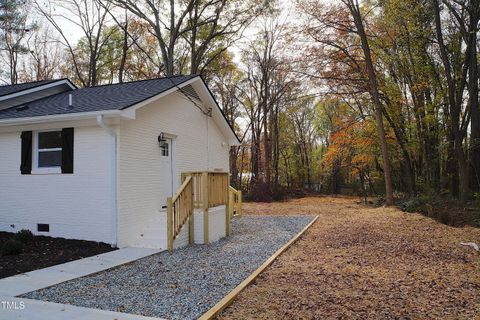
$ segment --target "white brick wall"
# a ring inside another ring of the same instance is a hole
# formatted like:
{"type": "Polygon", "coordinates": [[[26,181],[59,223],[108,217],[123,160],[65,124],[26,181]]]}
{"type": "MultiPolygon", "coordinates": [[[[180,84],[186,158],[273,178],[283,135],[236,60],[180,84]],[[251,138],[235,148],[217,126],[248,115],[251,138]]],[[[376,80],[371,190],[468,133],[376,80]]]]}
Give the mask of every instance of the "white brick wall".
{"type": "Polygon", "coordinates": [[[226,206],[217,206],[209,209],[209,241],[214,242],[226,236],[226,206]]]}
{"type": "MultiPolygon", "coordinates": [[[[188,219],[187,221],[182,228],[181,228],[179,233],[175,239],[173,244],[174,248],[175,249],[176,249],[187,246],[189,243],[189,224],[188,219]]],[[[165,227],[165,231],[166,233],[166,229],[165,227]]]]}
{"type": "MultiPolygon", "coordinates": [[[[209,225],[209,242],[214,242],[226,236],[226,207],[224,205],[210,208],[208,213],[209,215],[208,219],[209,225]]],[[[203,209],[195,209],[194,214],[194,242],[198,244],[204,244],[203,213],[203,209]]]]}
{"type": "Polygon", "coordinates": [[[158,135],[162,132],[176,136],[173,140],[174,183],[175,190],[180,184],[180,173],[187,171],[197,171],[220,169],[228,172],[228,153],[229,147],[221,144],[227,140],[221,133],[212,119],[201,113],[199,109],[188,100],[177,94],[171,94],[137,110],[135,120],[123,121],[120,126],[119,144],[120,148],[119,171],[119,246],[130,245],[141,234],[153,215],[157,215],[166,199],[165,183],[160,173],[160,152],[157,139],[158,135]]]}
{"type": "MultiPolygon", "coordinates": [[[[82,239],[115,243],[114,191],[111,162],[113,139],[101,128],[88,123],[75,128],[74,175],[53,174],[49,175],[21,175],[19,170],[21,153],[20,129],[15,132],[0,132],[0,181],[2,185],[0,195],[0,231],[15,231],[25,228],[35,232],[37,223],[50,223],[50,231],[47,235],[69,238],[82,239]]],[[[134,244],[165,203],[165,182],[160,173],[160,153],[157,138],[161,131],[176,136],[173,140],[174,190],[180,185],[180,174],[186,171],[229,170],[229,158],[227,139],[218,128],[213,119],[201,113],[195,105],[184,97],[175,92],[137,110],[135,120],[123,120],[118,127],[118,218],[118,247],[134,244]]],[[[35,129],[35,125],[29,125],[28,130],[35,129]]],[[[177,240],[179,246],[184,240],[177,240]]],[[[216,225],[210,229],[216,230],[216,225]]]]}
{"type": "Polygon", "coordinates": [[[0,180],[1,184],[0,201],[0,230],[14,232],[24,228],[29,229],[36,233],[38,223],[50,224],[50,232],[41,234],[52,236],[99,241],[114,243],[114,235],[112,199],[112,183],[110,166],[111,162],[111,148],[112,138],[102,129],[98,127],[77,127],[74,132],[74,174],[20,175],[21,143],[20,132],[0,133],[0,180]]]}
{"type": "MultiPolygon", "coordinates": [[[[153,217],[153,218],[148,224],[145,229],[141,232],[139,237],[135,241],[129,245],[136,247],[142,247],[155,248],[163,250],[167,250],[167,233],[166,212],[158,212],[157,216],[153,217]]],[[[174,249],[180,248],[185,246],[189,244],[188,223],[188,219],[186,225],[184,225],[174,241],[174,249]]]]}
{"type": "Polygon", "coordinates": [[[204,242],[203,215],[203,209],[194,209],[194,243],[201,244],[205,243],[204,242]]]}

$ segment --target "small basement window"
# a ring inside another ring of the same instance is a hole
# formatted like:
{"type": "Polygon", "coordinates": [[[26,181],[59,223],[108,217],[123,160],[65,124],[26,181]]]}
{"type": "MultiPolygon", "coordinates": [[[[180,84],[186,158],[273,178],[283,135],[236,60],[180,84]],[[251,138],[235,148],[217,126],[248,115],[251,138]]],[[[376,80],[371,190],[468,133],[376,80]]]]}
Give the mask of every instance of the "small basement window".
{"type": "Polygon", "coordinates": [[[168,157],[169,155],[169,144],[167,140],[162,140],[164,141],[160,141],[160,144],[161,156],[165,156],[168,157]]]}
{"type": "Polygon", "coordinates": [[[62,157],[62,130],[56,130],[54,131],[40,131],[35,133],[33,144],[33,167],[35,171],[50,173],[61,173],[62,157]]]}
{"type": "Polygon", "coordinates": [[[49,224],[37,224],[37,231],[40,232],[49,232],[49,224]]]}

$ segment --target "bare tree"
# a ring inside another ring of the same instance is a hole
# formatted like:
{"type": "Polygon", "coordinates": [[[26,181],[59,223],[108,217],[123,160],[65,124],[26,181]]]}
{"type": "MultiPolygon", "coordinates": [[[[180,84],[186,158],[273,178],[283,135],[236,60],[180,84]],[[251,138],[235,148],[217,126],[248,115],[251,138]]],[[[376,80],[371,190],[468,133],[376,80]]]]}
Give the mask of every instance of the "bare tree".
{"type": "Polygon", "coordinates": [[[83,87],[93,86],[98,84],[98,73],[97,62],[102,51],[103,47],[108,40],[108,35],[102,34],[107,24],[108,7],[106,8],[97,1],[81,0],[52,0],[45,5],[40,4],[37,0],[34,0],[37,9],[57,31],[62,39],[62,43],[68,50],[76,77],[83,87]],[[82,69],[81,63],[75,49],[75,45],[60,24],[62,20],[66,21],[77,27],[82,31],[88,50],[88,63],[86,73],[82,69]]]}
{"type": "MultiPolygon", "coordinates": [[[[464,57],[460,63],[453,64],[452,61],[456,59],[448,48],[445,40],[441,17],[441,8],[438,0],[433,0],[433,7],[435,19],[436,35],[442,63],[443,64],[447,87],[447,101],[450,120],[449,130],[450,130],[459,176],[459,191],[460,199],[463,203],[467,200],[469,191],[469,183],[467,158],[463,148],[463,143],[468,125],[468,113],[463,112],[463,105],[464,93],[467,82],[467,78],[470,64],[469,61],[473,55],[474,49],[476,45],[476,40],[471,42],[469,35],[467,38],[464,57]],[[460,66],[460,70],[456,69],[455,65],[460,66]]],[[[473,97],[478,99],[478,90],[471,86],[473,97]]],[[[478,17],[477,22],[472,28],[476,31],[478,22],[478,17]]],[[[451,12],[455,15],[455,11],[450,7],[451,12]]],[[[478,1],[476,10],[478,11],[478,1]]],[[[464,34],[468,33],[464,30],[464,34]]],[[[473,80],[478,82],[478,79],[473,80]]]]}
{"type": "Polygon", "coordinates": [[[276,15],[267,15],[263,19],[255,40],[248,44],[248,49],[243,52],[243,60],[246,66],[244,85],[240,93],[241,100],[245,107],[245,113],[249,118],[251,168],[252,178],[250,182],[252,190],[260,187],[265,195],[270,194],[275,195],[279,189],[279,166],[281,154],[280,145],[281,132],[279,127],[280,115],[290,103],[298,97],[298,93],[293,89],[298,87],[298,77],[293,77],[292,69],[294,64],[282,54],[285,36],[288,30],[280,17],[276,15]]]}
{"type": "Polygon", "coordinates": [[[141,1],[129,0],[111,0],[112,3],[128,10],[141,19],[148,23],[158,42],[166,75],[171,75],[183,71],[178,67],[182,49],[186,46],[182,42],[190,48],[190,73],[194,74],[199,72],[225,50],[231,38],[245,28],[264,6],[254,1],[246,1],[236,0],[232,1],[222,0],[212,0],[204,1],[198,0],[174,1],[145,0],[141,1]],[[212,53],[212,44],[219,41],[226,44],[212,53]]]}
{"type": "Polygon", "coordinates": [[[29,54],[25,60],[19,78],[23,81],[35,81],[52,79],[58,76],[62,53],[59,44],[58,40],[51,38],[51,30],[47,27],[32,34],[27,41],[27,46],[29,54]]]}
{"type": "Polygon", "coordinates": [[[128,15],[128,10],[124,8],[124,20],[121,19],[116,6],[111,6],[109,1],[97,0],[109,14],[112,19],[123,32],[122,54],[118,72],[118,80],[121,84],[124,81],[128,56],[142,56],[142,60],[146,59],[148,60],[141,64],[148,64],[150,69],[148,74],[143,73],[141,77],[150,78],[154,75],[159,76],[163,71],[163,66],[157,54],[152,54],[152,42],[148,39],[153,36],[148,30],[148,23],[141,19],[135,19],[128,15]]]}
{"type": "MultiPolygon", "coordinates": [[[[480,190],[480,116],[479,93],[479,87],[478,80],[479,76],[478,65],[478,52],[477,45],[480,16],[480,0],[454,1],[442,0],[446,7],[459,26],[458,30],[461,33],[466,50],[465,52],[464,69],[468,68],[468,108],[466,111],[470,116],[471,124],[470,154],[471,172],[469,172],[470,180],[470,186],[476,190],[480,190]]],[[[439,43],[440,47],[443,44],[439,43]]]]}

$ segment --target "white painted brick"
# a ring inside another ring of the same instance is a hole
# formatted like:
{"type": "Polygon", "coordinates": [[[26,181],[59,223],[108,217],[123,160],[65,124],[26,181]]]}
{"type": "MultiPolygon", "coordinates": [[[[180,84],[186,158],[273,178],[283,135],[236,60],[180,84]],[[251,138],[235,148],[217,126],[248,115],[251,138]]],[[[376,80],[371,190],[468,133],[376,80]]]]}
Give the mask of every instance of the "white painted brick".
{"type": "Polygon", "coordinates": [[[110,164],[111,147],[112,139],[104,130],[98,127],[79,127],[74,130],[74,174],[20,175],[21,143],[20,132],[0,133],[0,180],[1,184],[0,201],[0,231],[17,231],[24,228],[29,229],[36,233],[38,223],[45,223],[50,224],[50,232],[42,234],[51,236],[99,241],[114,243],[114,236],[112,198],[112,184],[110,164]],[[9,226],[15,224],[15,229],[9,226]]]}
{"type": "Polygon", "coordinates": [[[203,209],[195,209],[194,212],[194,243],[198,244],[202,244],[204,243],[203,214],[203,209]]]}
{"type": "Polygon", "coordinates": [[[126,120],[121,122],[120,129],[119,189],[119,246],[126,246],[134,242],[147,226],[153,214],[157,213],[166,202],[167,192],[160,171],[161,157],[157,139],[158,135],[163,132],[177,136],[173,141],[174,187],[175,191],[180,184],[181,173],[187,171],[199,171],[219,169],[227,172],[229,168],[229,147],[221,145],[226,139],[211,118],[202,114],[198,108],[185,98],[177,94],[171,94],[137,110],[135,120],[126,120]]]}
{"type": "MultiPolygon", "coordinates": [[[[225,223],[226,215],[226,207],[224,205],[210,208],[208,213],[209,215],[209,242],[213,242],[217,241],[226,236],[226,227],[225,223]]],[[[194,214],[194,242],[198,244],[204,244],[204,231],[203,227],[204,223],[203,216],[203,209],[195,209],[194,214]]]]}
{"type": "MultiPolygon", "coordinates": [[[[20,175],[21,146],[20,131],[0,134],[0,181],[2,185],[0,195],[0,231],[16,231],[25,227],[35,232],[37,223],[50,223],[50,236],[99,241],[115,244],[113,184],[111,162],[113,140],[101,127],[89,125],[75,128],[75,144],[74,175],[20,175]]],[[[135,120],[123,120],[118,127],[118,189],[118,246],[122,247],[135,244],[164,205],[167,197],[164,178],[160,174],[160,151],[157,138],[162,131],[176,136],[173,143],[174,190],[180,185],[180,173],[187,171],[221,170],[229,171],[229,147],[224,143],[227,139],[210,117],[204,115],[188,100],[177,94],[171,94],[137,110],[135,120]]],[[[224,225],[215,222],[210,230],[224,232],[224,225]]],[[[166,242],[166,234],[160,237],[162,248],[166,242]]],[[[35,129],[35,125],[29,125],[28,130],[35,129]]]]}
{"type": "Polygon", "coordinates": [[[213,242],[217,241],[226,236],[226,206],[217,206],[209,209],[209,242],[213,242]]]}

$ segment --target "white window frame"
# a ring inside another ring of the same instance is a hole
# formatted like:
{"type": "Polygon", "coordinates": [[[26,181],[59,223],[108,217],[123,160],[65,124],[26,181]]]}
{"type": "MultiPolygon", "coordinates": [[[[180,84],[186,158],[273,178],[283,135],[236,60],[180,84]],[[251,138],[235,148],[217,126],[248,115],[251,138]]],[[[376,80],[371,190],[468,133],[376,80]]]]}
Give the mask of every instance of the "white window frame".
{"type": "Polygon", "coordinates": [[[44,130],[34,131],[33,133],[32,146],[33,144],[32,157],[32,174],[61,174],[61,166],[47,167],[39,167],[38,164],[39,159],[38,154],[42,151],[62,151],[64,148],[57,148],[39,149],[39,134],[45,132],[62,131],[62,129],[52,129],[48,130],[44,130]]]}

